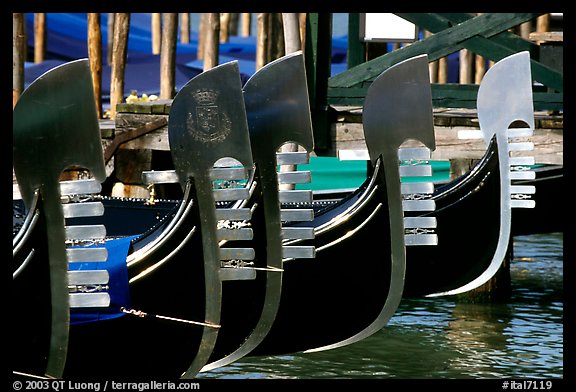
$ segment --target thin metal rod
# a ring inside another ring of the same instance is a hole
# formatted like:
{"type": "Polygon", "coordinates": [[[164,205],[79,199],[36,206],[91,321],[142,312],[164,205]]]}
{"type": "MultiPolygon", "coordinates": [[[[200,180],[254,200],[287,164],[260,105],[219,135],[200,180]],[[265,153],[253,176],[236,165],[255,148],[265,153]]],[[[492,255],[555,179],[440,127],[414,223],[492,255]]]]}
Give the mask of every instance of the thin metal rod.
{"type": "Polygon", "coordinates": [[[133,315],[144,318],[145,317],[149,317],[162,319],[190,324],[208,327],[217,329],[221,327],[220,325],[209,323],[200,322],[171,317],[168,316],[156,315],[133,309],[128,309],[124,307],[120,309],[123,313],[133,315]]]}

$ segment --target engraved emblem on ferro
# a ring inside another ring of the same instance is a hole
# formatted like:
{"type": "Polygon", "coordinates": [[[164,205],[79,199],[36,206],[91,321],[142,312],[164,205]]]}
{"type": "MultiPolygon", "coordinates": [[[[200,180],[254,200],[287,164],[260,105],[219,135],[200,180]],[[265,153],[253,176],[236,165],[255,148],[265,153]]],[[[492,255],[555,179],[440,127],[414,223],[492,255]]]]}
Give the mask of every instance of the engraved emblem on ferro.
{"type": "Polygon", "coordinates": [[[193,112],[188,114],[188,120],[192,135],[195,139],[205,142],[215,142],[224,140],[231,130],[231,122],[229,117],[221,109],[218,105],[219,92],[211,89],[204,88],[196,90],[193,94],[193,98],[198,105],[193,112]]]}

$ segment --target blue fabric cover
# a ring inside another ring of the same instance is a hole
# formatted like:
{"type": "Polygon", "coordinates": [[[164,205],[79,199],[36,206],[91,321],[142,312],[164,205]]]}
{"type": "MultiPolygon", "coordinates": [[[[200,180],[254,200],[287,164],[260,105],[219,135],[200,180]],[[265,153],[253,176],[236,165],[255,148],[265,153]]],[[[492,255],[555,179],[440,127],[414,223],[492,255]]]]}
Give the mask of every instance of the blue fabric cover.
{"type": "Polygon", "coordinates": [[[130,307],[130,298],[126,260],[131,241],[134,237],[123,238],[107,240],[105,244],[108,252],[108,259],[104,262],[79,262],[69,263],[69,270],[108,270],[110,278],[109,281],[109,292],[111,299],[111,305],[107,308],[82,309],[71,309],[71,324],[92,322],[120,317],[125,314],[120,311],[121,307],[130,307]]]}

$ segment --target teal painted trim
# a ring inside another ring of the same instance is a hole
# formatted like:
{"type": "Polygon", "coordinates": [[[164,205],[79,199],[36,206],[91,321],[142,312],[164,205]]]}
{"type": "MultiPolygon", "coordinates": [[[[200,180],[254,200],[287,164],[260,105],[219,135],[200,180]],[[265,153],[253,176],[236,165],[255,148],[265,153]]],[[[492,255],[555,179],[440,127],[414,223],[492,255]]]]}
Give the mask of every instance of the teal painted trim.
{"type": "MultiPolygon", "coordinates": [[[[297,184],[295,189],[302,190],[317,190],[346,189],[357,188],[367,179],[367,161],[344,161],[340,160],[336,157],[310,157],[310,163],[298,165],[298,170],[310,170],[312,178],[312,183],[308,184],[297,184]]],[[[437,182],[450,180],[450,161],[437,161],[430,161],[433,172],[433,176],[421,177],[408,177],[402,178],[402,182],[429,181],[437,182]]]]}

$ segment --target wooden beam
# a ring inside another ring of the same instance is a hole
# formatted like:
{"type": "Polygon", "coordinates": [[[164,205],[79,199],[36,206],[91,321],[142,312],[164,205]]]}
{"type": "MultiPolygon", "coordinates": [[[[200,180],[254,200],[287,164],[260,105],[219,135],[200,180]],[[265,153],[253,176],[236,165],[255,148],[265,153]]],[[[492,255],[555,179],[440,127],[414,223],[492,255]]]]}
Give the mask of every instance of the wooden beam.
{"type": "MultiPolygon", "coordinates": [[[[464,42],[464,47],[493,61],[497,61],[512,54],[525,50],[530,52],[532,58],[538,58],[538,46],[531,42],[522,38],[515,34],[508,31],[501,31],[503,32],[490,36],[480,34],[464,42]]],[[[424,28],[433,32],[439,32],[446,24],[459,24],[467,22],[473,19],[473,15],[467,14],[397,14],[424,28]]],[[[559,92],[563,92],[563,75],[556,70],[532,59],[531,63],[533,79],[559,92]]],[[[539,14],[536,13],[531,17],[536,18],[539,14]]]]}
{"type": "Polygon", "coordinates": [[[356,84],[373,80],[386,69],[399,62],[421,54],[428,54],[430,61],[437,60],[465,47],[466,41],[477,36],[491,37],[534,17],[532,13],[500,13],[496,14],[484,14],[463,22],[455,26],[436,33],[425,40],[416,42],[395,51],[366,62],[352,69],[334,76],[329,81],[329,87],[351,87],[356,84]]]}

